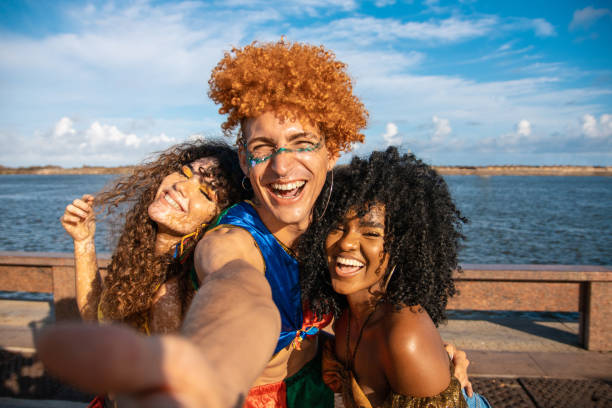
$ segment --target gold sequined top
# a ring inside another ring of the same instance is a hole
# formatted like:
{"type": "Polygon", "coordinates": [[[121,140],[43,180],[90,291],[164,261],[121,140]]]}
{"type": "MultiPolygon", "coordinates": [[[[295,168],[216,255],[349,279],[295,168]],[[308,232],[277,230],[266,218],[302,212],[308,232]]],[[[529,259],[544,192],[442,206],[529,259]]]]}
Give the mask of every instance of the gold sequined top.
{"type": "MultiPolygon", "coordinates": [[[[323,354],[322,368],[323,380],[334,392],[342,394],[343,401],[346,408],[373,408],[370,402],[357,382],[352,372],[346,369],[343,364],[336,357],[333,349],[334,345],[334,341],[329,341],[325,343],[323,354]]],[[[448,387],[438,395],[429,397],[415,397],[398,394],[392,391],[387,397],[382,405],[383,408],[468,408],[464,398],[463,398],[459,381],[452,374],[453,368],[450,362],[451,381],[448,387]]]]}

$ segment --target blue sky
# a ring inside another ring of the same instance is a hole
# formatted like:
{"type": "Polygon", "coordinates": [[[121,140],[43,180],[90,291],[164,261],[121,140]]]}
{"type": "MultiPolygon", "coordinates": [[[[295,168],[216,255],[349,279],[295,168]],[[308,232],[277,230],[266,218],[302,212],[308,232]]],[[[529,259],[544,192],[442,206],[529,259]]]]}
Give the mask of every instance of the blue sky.
{"type": "Polygon", "coordinates": [[[347,63],[357,92],[371,113],[365,144],[356,146],[354,152],[361,155],[394,143],[435,165],[529,164],[612,165],[612,4],[608,1],[492,1],[312,0],[285,1],[233,0],[200,2],[138,1],[50,2],[4,0],[0,6],[0,165],[13,166],[57,164],[62,166],[135,164],[151,153],[191,138],[219,136],[222,117],[206,95],[210,71],[226,50],[255,41],[276,41],[284,34],[289,40],[321,44],[334,51],[339,59],[347,63]]]}

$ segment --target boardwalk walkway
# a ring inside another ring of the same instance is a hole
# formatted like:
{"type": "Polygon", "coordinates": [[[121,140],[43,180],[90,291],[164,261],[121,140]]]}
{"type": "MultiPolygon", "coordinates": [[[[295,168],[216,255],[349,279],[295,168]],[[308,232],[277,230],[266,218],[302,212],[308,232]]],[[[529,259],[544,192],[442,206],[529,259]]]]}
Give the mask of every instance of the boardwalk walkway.
{"type": "MultiPolygon", "coordinates": [[[[570,317],[553,314],[538,317],[525,313],[500,314],[480,312],[453,314],[446,325],[439,327],[443,338],[466,350],[471,363],[469,371],[476,391],[486,396],[494,407],[612,407],[612,353],[585,351],[578,346],[578,322],[570,317]]],[[[33,337],[38,330],[53,321],[51,303],[8,300],[0,300],[0,407],[83,407],[90,397],[60,383],[47,375],[33,353],[33,337]]]]}

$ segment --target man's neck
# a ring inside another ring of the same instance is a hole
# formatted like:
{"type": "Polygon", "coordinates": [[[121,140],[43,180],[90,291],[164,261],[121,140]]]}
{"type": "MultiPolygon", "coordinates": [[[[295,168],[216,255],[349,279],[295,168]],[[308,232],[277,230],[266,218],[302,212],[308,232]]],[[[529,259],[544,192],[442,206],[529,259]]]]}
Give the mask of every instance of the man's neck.
{"type": "Polygon", "coordinates": [[[285,247],[292,248],[297,239],[304,233],[310,224],[310,218],[302,221],[302,222],[294,224],[287,224],[280,221],[267,212],[262,210],[259,206],[255,205],[255,209],[260,217],[263,223],[279,242],[280,241],[285,247]]]}

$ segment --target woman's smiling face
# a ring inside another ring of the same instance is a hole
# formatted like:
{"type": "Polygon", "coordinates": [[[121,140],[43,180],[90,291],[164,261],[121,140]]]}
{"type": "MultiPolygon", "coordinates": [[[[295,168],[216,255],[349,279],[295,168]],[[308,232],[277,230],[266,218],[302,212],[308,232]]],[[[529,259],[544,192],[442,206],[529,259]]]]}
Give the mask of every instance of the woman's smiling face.
{"type": "Polygon", "coordinates": [[[216,158],[206,157],[197,160],[184,167],[184,171],[171,173],[163,179],[156,194],[155,198],[148,208],[149,217],[157,224],[160,231],[165,231],[178,236],[182,236],[192,232],[203,223],[208,223],[219,213],[220,209],[217,201],[218,193],[212,186],[213,181],[219,176],[217,169],[220,164],[216,158]]]}
{"type": "Polygon", "coordinates": [[[379,282],[387,269],[388,259],[384,252],[385,232],[385,209],[383,205],[378,204],[370,206],[369,211],[360,218],[354,209],[349,210],[345,217],[328,235],[326,239],[326,249],[328,265],[332,284],[335,291],[340,294],[349,295],[363,291],[367,291],[379,282]]]}

